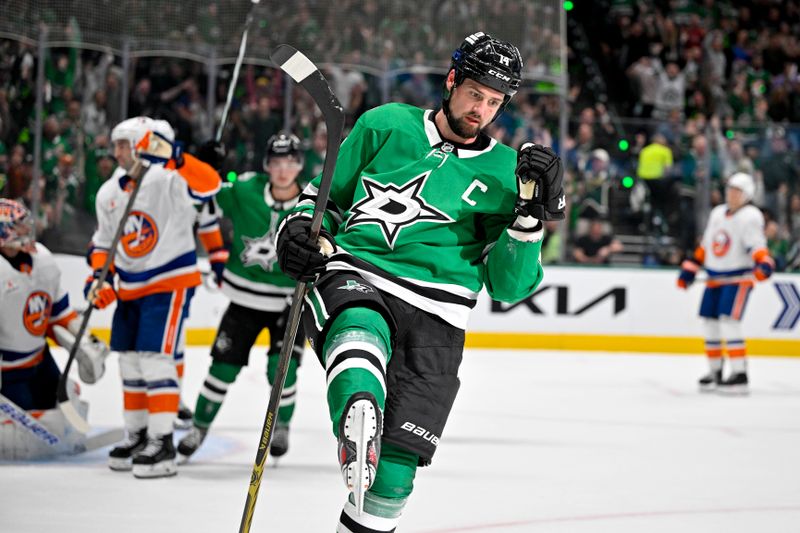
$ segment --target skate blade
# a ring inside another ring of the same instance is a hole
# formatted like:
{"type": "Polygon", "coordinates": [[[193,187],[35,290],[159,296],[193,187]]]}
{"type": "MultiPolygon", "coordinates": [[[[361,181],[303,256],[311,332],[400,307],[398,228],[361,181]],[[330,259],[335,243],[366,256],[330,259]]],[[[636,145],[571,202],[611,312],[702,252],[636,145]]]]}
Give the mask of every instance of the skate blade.
{"type": "Polygon", "coordinates": [[[173,476],[177,474],[177,464],[173,461],[163,461],[153,465],[133,465],[132,468],[134,477],[141,479],[149,479],[173,476]]]}
{"type": "Polygon", "coordinates": [[[365,400],[357,402],[351,406],[348,416],[351,420],[349,430],[345,429],[345,437],[356,444],[356,460],[348,466],[348,489],[353,493],[357,515],[362,515],[365,494],[371,485],[372,480],[366,455],[369,442],[377,436],[377,417],[374,406],[371,402],[365,400]]]}
{"type": "Polygon", "coordinates": [[[750,394],[749,387],[746,385],[735,385],[731,386],[720,387],[715,391],[718,393],[725,396],[746,396],[750,394]]]}
{"type": "Polygon", "coordinates": [[[132,471],[132,459],[108,458],[108,466],[112,471],[127,472],[132,471]]]}

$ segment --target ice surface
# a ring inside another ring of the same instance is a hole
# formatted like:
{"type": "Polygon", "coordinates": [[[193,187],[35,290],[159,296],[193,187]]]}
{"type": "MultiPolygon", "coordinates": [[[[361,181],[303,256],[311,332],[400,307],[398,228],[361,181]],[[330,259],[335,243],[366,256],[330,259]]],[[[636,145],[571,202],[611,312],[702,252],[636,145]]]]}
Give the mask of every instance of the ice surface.
{"type": "MultiPolygon", "coordinates": [[[[421,533],[492,532],[739,533],[800,531],[800,358],[752,358],[750,398],[730,398],[697,393],[695,383],[706,367],[702,357],[474,350],[466,352],[461,373],[462,387],[433,466],[418,470],[415,489],[397,531],[421,533]]],[[[255,348],[248,366],[233,386],[205,444],[174,479],[136,480],[131,474],[112,472],[105,465],[106,449],[75,457],[43,462],[0,465],[0,531],[7,533],[237,532],[268,396],[263,348],[255,348]]],[[[277,463],[268,459],[251,532],[333,532],[346,494],[338,469],[335,444],[325,404],[324,373],[309,352],[300,368],[298,400],[289,453],[277,463]]],[[[96,385],[82,387],[90,404],[90,421],[95,429],[121,427],[121,392],[116,361],[110,358],[106,376],[96,385]]],[[[210,362],[205,348],[191,348],[186,355],[185,399],[192,405],[210,362]]],[[[58,350],[55,357],[63,363],[65,352],[58,350]]]]}

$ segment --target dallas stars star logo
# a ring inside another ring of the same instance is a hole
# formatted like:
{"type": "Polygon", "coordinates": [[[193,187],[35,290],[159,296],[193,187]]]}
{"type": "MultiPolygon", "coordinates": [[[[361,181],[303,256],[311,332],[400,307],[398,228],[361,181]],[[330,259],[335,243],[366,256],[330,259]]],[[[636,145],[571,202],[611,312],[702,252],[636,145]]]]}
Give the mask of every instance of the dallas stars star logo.
{"type": "Polygon", "coordinates": [[[261,237],[257,238],[251,238],[244,236],[241,237],[246,248],[240,253],[240,258],[244,266],[259,265],[265,270],[270,270],[276,261],[277,256],[273,233],[271,231],[261,237]]]}
{"type": "Polygon", "coordinates": [[[452,218],[428,204],[420,194],[431,171],[427,171],[400,187],[390,183],[385,185],[379,183],[367,177],[362,177],[362,183],[367,194],[365,198],[353,205],[351,209],[351,216],[347,223],[347,228],[361,224],[373,224],[378,225],[389,247],[393,249],[395,243],[400,232],[404,228],[422,221],[440,223],[453,222],[452,218]]]}

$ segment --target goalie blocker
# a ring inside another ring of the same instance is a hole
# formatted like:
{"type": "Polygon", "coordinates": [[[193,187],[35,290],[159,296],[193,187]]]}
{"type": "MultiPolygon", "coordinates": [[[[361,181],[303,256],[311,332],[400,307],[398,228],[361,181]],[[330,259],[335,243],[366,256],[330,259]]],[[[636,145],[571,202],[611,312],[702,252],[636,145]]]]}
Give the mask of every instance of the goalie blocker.
{"type": "MultiPolygon", "coordinates": [[[[329,326],[343,310],[355,307],[369,308],[380,313],[392,331],[392,351],[385,373],[386,389],[391,392],[386,399],[382,441],[394,444],[419,456],[419,465],[429,465],[438,445],[460,384],[457,374],[463,351],[464,331],[448,324],[434,315],[422,312],[391,294],[381,291],[356,273],[341,271],[332,271],[322,277],[305,299],[304,329],[319,358],[329,326]]],[[[336,366],[349,364],[346,358],[338,357],[325,365],[329,382],[336,372],[336,366]]],[[[355,356],[362,355],[379,375],[384,372],[378,362],[366,352],[354,352],[355,356]]]]}

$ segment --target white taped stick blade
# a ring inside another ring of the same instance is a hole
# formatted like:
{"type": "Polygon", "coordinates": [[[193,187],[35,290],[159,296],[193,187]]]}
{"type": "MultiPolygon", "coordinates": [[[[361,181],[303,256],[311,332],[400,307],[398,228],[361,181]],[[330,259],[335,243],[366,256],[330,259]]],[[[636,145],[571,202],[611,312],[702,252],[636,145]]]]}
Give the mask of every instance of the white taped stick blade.
{"type": "Polygon", "coordinates": [[[317,70],[316,66],[304,55],[300,51],[296,51],[290,58],[280,65],[280,68],[286,72],[298,83],[302,82],[306,78],[317,70]]]}
{"type": "Polygon", "coordinates": [[[88,423],[78,411],[71,400],[67,400],[59,403],[59,408],[64,416],[75,429],[77,431],[83,434],[86,434],[90,428],[88,423]]]}

